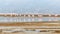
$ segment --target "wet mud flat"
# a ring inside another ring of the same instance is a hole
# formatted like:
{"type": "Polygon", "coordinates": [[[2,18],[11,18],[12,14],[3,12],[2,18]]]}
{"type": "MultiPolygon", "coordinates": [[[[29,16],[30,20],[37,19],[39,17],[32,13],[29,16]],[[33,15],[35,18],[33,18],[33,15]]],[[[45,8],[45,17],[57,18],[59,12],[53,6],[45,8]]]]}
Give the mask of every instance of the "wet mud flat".
{"type": "Polygon", "coordinates": [[[4,32],[0,33],[1,34],[60,34],[60,33],[56,33],[46,32],[21,32],[9,33],[5,33],[4,32]]]}

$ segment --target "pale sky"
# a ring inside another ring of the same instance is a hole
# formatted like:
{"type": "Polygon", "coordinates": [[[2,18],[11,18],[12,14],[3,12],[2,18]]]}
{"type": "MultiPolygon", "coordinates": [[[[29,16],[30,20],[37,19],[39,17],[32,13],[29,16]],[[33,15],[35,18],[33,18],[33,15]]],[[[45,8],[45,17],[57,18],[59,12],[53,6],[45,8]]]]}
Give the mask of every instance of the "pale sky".
{"type": "Polygon", "coordinates": [[[0,0],[0,13],[45,13],[56,14],[60,14],[60,0],[0,0]]]}

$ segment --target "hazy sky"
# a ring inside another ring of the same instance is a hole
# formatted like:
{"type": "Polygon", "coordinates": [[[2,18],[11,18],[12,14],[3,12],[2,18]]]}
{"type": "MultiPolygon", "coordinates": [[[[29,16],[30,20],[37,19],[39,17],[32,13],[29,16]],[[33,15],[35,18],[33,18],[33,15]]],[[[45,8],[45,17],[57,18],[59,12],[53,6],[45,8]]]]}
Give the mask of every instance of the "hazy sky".
{"type": "Polygon", "coordinates": [[[0,13],[47,13],[56,14],[60,14],[60,0],[0,0],[0,13]]]}

